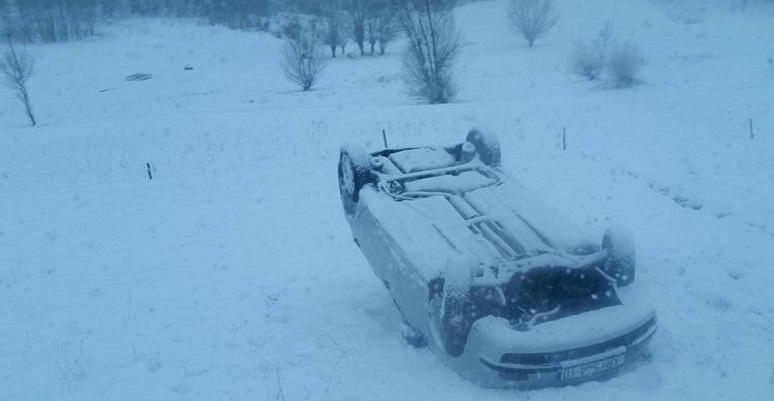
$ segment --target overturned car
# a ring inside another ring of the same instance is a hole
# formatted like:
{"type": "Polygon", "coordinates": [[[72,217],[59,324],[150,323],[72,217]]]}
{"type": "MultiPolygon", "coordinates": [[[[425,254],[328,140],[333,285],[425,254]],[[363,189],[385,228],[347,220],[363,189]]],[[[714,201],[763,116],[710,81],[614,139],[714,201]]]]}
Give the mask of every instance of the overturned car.
{"type": "Polygon", "coordinates": [[[646,353],[657,326],[656,316],[635,280],[635,254],[632,239],[622,230],[608,230],[599,244],[592,242],[551,207],[537,199],[500,169],[501,153],[497,138],[473,129],[464,142],[453,146],[388,149],[369,154],[346,148],[341,150],[338,172],[343,207],[357,245],[391,295],[405,323],[404,338],[414,346],[427,344],[443,361],[463,377],[484,386],[529,388],[566,385],[611,377],[646,353]]]}

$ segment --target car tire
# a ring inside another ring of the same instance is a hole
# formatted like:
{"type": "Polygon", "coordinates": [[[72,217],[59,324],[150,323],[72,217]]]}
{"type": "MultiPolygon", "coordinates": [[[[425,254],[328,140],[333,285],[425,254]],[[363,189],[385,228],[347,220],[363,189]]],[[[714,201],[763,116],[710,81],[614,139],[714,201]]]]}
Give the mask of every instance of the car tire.
{"type": "Polygon", "coordinates": [[[429,304],[429,311],[432,334],[437,345],[448,354],[453,357],[458,357],[463,353],[473,321],[469,318],[470,302],[467,289],[456,285],[448,280],[444,285],[443,290],[432,295],[429,304]]]}
{"type": "Polygon", "coordinates": [[[636,257],[636,251],[633,239],[628,230],[618,229],[614,230],[608,229],[603,236],[602,248],[608,251],[608,256],[602,269],[605,273],[616,280],[617,285],[621,287],[631,284],[635,280],[636,257]]]}
{"type": "Polygon", "coordinates": [[[340,193],[343,206],[346,215],[350,217],[355,214],[359,197],[359,193],[363,186],[369,182],[370,170],[368,164],[368,153],[356,151],[349,148],[343,148],[340,152],[340,158],[338,166],[338,174],[340,193]]]}
{"type": "Polygon", "coordinates": [[[465,141],[472,143],[475,147],[481,161],[487,166],[496,167],[501,164],[501,151],[499,141],[496,135],[484,133],[476,129],[472,129],[468,134],[465,141]]]}

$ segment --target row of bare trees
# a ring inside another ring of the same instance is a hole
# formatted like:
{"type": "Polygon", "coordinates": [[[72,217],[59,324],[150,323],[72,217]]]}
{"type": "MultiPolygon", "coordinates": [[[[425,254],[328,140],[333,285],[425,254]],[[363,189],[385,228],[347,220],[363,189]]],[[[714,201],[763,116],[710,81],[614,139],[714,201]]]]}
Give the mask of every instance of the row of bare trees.
{"type": "MultiPolygon", "coordinates": [[[[380,54],[384,54],[387,45],[401,33],[406,37],[408,45],[403,56],[403,77],[409,94],[430,103],[448,103],[456,96],[454,65],[462,47],[460,35],[455,26],[453,14],[455,0],[325,0],[309,3],[298,0],[289,0],[299,2],[296,6],[313,8],[317,15],[307,24],[288,25],[285,30],[286,42],[282,50],[283,69],[287,78],[296,83],[305,91],[310,90],[329,62],[320,49],[322,44],[328,47],[333,59],[339,50],[343,54],[350,38],[356,45],[361,55],[375,54],[378,45],[380,54]]],[[[163,12],[196,13],[197,7],[210,6],[213,11],[227,3],[219,0],[30,0],[22,7],[19,0],[0,0],[0,22],[7,38],[7,48],[0,63],[0,71],[5,79],[4,83],[14,91],[22,102],[32,125],[36,124],[25,83],[32,76],[33,60],[24,52],[17,51],[13,44],[15,37],[30,41],[32,33],[20,31],[12,17],[31,5],[52,4],[99,4],[103,13],[114,12],[121,6],[129,6],[133,12],[147,14],[163,12]]],[[[643,62],[639,48],[632,44],[618,45],[607,60],[607,47],[613,40],[608,26],[588,45],[578,45],[573,56],[572,70],[594,81],[606,66],[618,87],[630,86],[636,81],[636,74],[643,62]]],[[[525,39],[530,47],[556,25],[559,17],[555,11],[551,0],[512,0],[507,19],[514,32],[525,39]]],[[[252,24],[249,16],[269,12],[270,0],[231,0],[231,6],[245,5],[245,15],[228,13],[218,14],[237,27],[246,27],[252,24]]],[[[45,19],[46,23],[55,27],[52,42],[80,32],[76,29],[64,27],[45,19]]]]}
{"type": "Polygon", "coordinates": [[[310,90],[328,64],[327,60],[318,47],[323,45],[329,49],[331,58],[336,58],[338,54],[346,54],[346,46],[351,41],[356,45],[361,56],[378,54],[382,55],[386,52],[387,46],[400,35],[400,26],[396,17],[396,10],[391,0],[322,0],[317,3],[319,8],[314,10],[313,18],[305,23],[295,20],[285,25],[283,29],[285,43],[282,49],[282,66],[287,78],[298,85],[304,91],[310,90]]]}
{"type": "Polygon", "coordinates": [[[374,55],[378,46],[380,54],[384,54],[388,44],[398,37],[399,30],[390,0],[321,0],[319,15],[320,20],[317,36],[331,50],[331,56],[335,58],[338,52],[344,53],[350,38],[358,49],[361,55],[369,54],[374,55]]]}
{"type": "Polygon", "coordinates": [[[88,37],[94,34],[97,21],[125,17],[132,15],[149,16],[204,17],[212,24],[224,25],[236,29],[267,29],[270,15],[275,9],[276,0],[0,0],[0,29],[5,30],[11,29],[17,40],[28,42],[59,42],[88,37]]]}
{"type": "Polygon", "coordinates": [[[459,33],[455,27],[452,12],[455,4],[455,0],[352,0],[343,4],[338,0],[324,0],[322,30],[318,30],[315,23],[288,36],[282,51],[282,64],[286,77],[297,84],[305,91],[312,88],[329,61],[319,51],[319,44],[323,43],[331,50],[331,57],[336,57],[337,49],[344,49],[348,36],[356,43],[361,55],[365,55],[367,44],[371,55],[375,53],[375,48],[378,44],[380,54],[384,53],[387,44],[401,32],[406,37],[408,45],[403,57],[403,77],[409,94],[430,103],[446,103],[452,100],[456,94],[453,67],[462,46],[459,33]]]}
{"type": "MultiPolygon", "coordinates": [[[[383,54],[385,44],[392,40],[400,30],[409,43],[403,57],[403,77],[408,93],[429,103],[446,103],[452,100],[456,93],[454,65],[462,47],[460,36],[454,25],[453,11],[455,0],[322,0],[318,11],[323,21],[316,35],[304,35],[291,38],[283,51],[283,64],[287,77],[301,86],[302,90],[310,90],[328,62],[317,48],[316,37],[330,49],[331,57],[335,58],[339,48],[343,54],[348,38],[352,39],[364,56],[366,40],[370,45],[370,53],[374,54],[375,44],[379,44],[383,54]]],[[[615,87],[628,87],[637,82],[637,75],[644,61],[638,46],[632,43],[615,44],[609,52],[614,40],[609,23],[590,44],[578,43],[571,59],[572,71],[595,81],[606,71],[615,87]]],[[[540,38],[544,37],[558,22],[560,16],[554,9],[552,0],[511,0],[507,19],[512,32],[525,40],[530,48],[540,38]]]]}
{"type": "Polygon", "coordinates": [[[96,22],[104,19],[119,18],[133,15],[151,16],[202,17],[213,23],[237,29],[268,29],[270,17],[279,11],[321,16],[330,28],[333,41],[346,44],[350,37],[364,55],[367,45],[372,54],[376,46],[386,44],[395,33],[395,25],[389,12],[391,0],[0,0],[0,28],[11,27],[18,40],[28,41],[59,42],[86,37],[94,34],[96,22]]]}
{"type": "Polygon", "coordinates": [[[11,32],[16,39],[29,42],[33,41],[58,42],[87,37],[93,35],[97,19],[98,0],[0,0],[0,28],[5,32],[11,32]]]}

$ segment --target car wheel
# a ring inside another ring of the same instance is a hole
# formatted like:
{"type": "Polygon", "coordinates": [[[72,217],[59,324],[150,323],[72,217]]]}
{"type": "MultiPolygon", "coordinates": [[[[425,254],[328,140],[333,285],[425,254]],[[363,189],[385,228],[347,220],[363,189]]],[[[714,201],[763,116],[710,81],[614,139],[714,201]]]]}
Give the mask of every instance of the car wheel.
{"type": "Polygon", "coordinates": [[[359,197],[359,190],[368,182],[369,172],[369,168],[367,164],[368,155],[345,148],[341,150],[338,168],[338,174],[340,193],[343,207],[348,217],[354,215],[359,197]]]}
{"type": "Polygon", "coordinates": [[[501,164],[501,153],[499,141],[495,135],[484,133],[476,129],[472,129],[468,134],[466,140],[474,145],[481,161],[487,166],[496,167],[501,164]]]}
{"type": "Polygon", "coordinates": [[[625,286],[630,284],[635,280],[636,252],[634,242],[631,235],[627,230],[617,229],[616,230],[608,229],[604,235],[603,239],[602,248],[608,251],[608,256],[602,269],[606,274],[615,279],[618,286],[625,286]]]}
{"type": "Polygon", "coordinates": [[[441,292],[435,292],[429,302],[430,323],[433,336],[436,344],[452,357],[460,356],[464,350],[470,329],[473,323],[469,316],[469,306],[470,302],[467,289],[459,288],[447,282],[441,292]]]}

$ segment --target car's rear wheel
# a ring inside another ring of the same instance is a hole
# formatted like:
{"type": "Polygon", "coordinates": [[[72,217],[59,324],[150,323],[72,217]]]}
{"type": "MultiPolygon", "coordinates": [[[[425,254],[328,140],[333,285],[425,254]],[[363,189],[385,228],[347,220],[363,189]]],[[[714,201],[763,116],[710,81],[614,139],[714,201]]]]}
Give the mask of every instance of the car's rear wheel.
{"type": "Polygon", "coordinates": [[[622,229],[608,229],[603,236],[602,248],[608,251],[608,256],[602,269],[606,274],[615,279],[618,286],[625,286],[630,284],[635,280],[636,257],[636,251],[633,239],[628,230],[622,229]]]}
{"type": "Polygon", "coordinates": [[[501,153],[499,141],[496,135],[482,132],[477,129],[472,129],[467,136],[466,141],[474,145],[481,161],[486,165],[496,167],[501,164],[501,153]]]}
{"type": "Polygon", "coordinates": [[[340,153],[340,159],[338,167],[338,174],[340,193],[343,206],[345,213],[349,216],[354,215],[359,199],[359,193],[363,186],[368,183],[369,172],[369,168],[367,164],[368,155],[348,148],[343,148],[340,153]]]}

